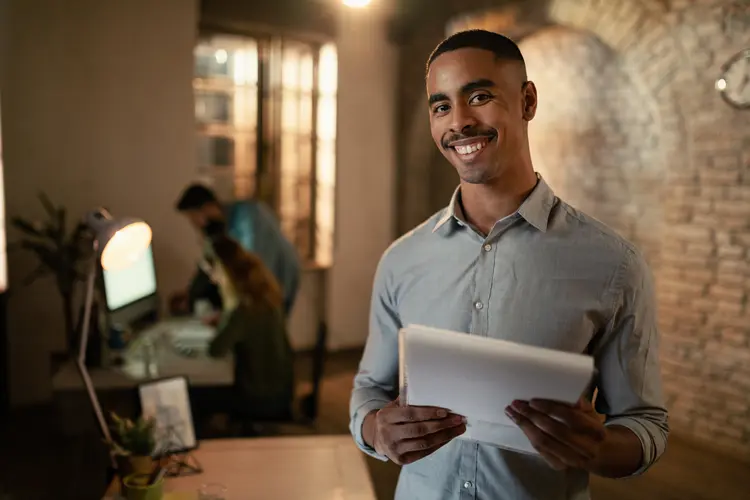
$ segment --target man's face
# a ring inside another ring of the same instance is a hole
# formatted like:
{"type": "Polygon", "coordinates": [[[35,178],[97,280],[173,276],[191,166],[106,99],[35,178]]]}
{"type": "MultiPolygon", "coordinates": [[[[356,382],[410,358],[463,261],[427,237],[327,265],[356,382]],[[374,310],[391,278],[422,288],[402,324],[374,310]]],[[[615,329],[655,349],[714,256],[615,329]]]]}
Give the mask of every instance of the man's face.
{"type": "Polygon", "coordinates": [[[223,213],[220,206],[215,203],[206,203],[201,208],[190,210],[184,212],[191,224],[197,231],[202,232],[210,221],[215,220],[223,220],[223,213]]]}
{"type": "Polygon", "coordinates": [[[462,181],[474,184],[490,183],[501,176],[508,165],[513,165],[515,160],[526,148],[527,122],[533,118],[536,108],[536,90],[532,82],[526,82],[525,70],[520,62],[499,60],[490,51],[472,48],[464,48],[440,54],[431,64],[427,78],[431,134],[440,151],[456,169],[462,181]]]}

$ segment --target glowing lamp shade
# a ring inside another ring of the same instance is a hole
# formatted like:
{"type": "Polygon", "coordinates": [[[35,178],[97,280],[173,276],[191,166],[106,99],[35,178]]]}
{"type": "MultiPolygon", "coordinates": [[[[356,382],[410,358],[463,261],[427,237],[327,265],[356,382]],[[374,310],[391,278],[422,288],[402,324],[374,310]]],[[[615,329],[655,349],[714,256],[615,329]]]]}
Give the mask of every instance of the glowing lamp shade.
{"type": "Polygon", "coordinates": [[[103,269],[108,271],[126,268],[134,263],[148,247],[151,241],[152,235],[151,227],[144,222],[133,222],[118,230],[112,235],[108,242],[106,242],[101,250],[101,264],[103,269]]]}
{"type": "Polygon", "coordinates": [[[343,0],[343,4],[346,6],[354,8],[360,8],[368,6],[371,2],[371,0],[343,0]]]}
{"type": "MultiPolygon", "coordinates": [[[[88,274],[83,323],[79,343],[77,366],[85,386],[101,430],[106,442],[111,442],[111,436],[98,400],[93,382],[86,367],[86,356],[91,320],[95,279],[99,262],[104,270],[116,270],[126,268],[133,264],[150,245],[152,236],[151,227],[141,220],[132,218],[114,218],[106,209],[100,208],[88,213],[83,221],[94,234],[93,246],[94,254],[88,274]]],[[[117,463],[111,455],[113,466],[117,463]]]]}

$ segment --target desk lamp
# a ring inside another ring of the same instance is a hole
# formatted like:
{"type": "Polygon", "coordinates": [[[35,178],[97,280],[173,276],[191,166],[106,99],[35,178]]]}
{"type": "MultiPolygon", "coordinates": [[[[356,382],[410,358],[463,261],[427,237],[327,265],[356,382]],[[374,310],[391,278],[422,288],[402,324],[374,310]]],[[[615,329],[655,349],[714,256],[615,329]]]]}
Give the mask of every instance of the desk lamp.
{"type": "Polygon", "coordinates": [[[138,219],[128,218],[115,219],[104,209],[98,209],[89,213],[84,220],[94,235],[93,244],[94,255],[88,275],[87,280],[83,326],[80,338],[77,366],[82,378],[102,432],[107,443],[111,443],[111,436],[103,414],[85,363],[86,349],[90,327],[91,315],[95,280],[99,262],[104,270],[114,270],[126,268],[134,263],[149,246],[151,241],[152,231],[148,224],[138,219]]]}

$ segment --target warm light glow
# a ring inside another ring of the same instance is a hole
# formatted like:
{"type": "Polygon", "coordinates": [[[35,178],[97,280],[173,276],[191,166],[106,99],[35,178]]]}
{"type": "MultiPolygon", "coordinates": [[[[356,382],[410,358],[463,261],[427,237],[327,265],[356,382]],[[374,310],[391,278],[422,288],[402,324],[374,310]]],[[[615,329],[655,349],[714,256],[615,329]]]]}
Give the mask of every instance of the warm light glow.
{"type": "Polygon", "coordinates": [[[319,65],[318,82],[319,86],[317,126],[316,189],[316,224],[317,228],[315,253],[317,264],[324,266],[331,265],[333,260],[333,241],[335,217],[336,151],[337,125],[337,74],[338,66],[336,45],[328,44],[321,48],[319,56],[319,65]]]}
{"type": "Polygon", "coordinates": [[[216,51],[215,56],[216,61],[220,64],[224,64],[227,60],[228,59],[228,55],[226,50],[221,49],[216,51]]]}
{"type": "Polygon", "coordinates": [[[716,83],[716,88],[721,91],[725,90],[727,86],[727,83],[725,79],[721,78],[716,83]]]}
{"type": "MultiPolygon", "coordinates": [[[[234,50],[234,80],[236,85],[257,85],[258,77],[258,49],[257,42],[249,39],[243,42],[242,47],[234,50]]],[[[218,52],[226,52],[223,49],[218,52]]]]}
{"type": "Polygon", "coordinates": [[[344,5],[355,8],[360,8],[368,6],[371,2],[371,0],[343,0],[344,5]]]}
{"type": "Polygon", "coordinates": [[[144,222],[136,222],[126,226],[115,233],[105,245],[102,252],[101,261],[103,270],[110,271],[125,268],[133,264],[148,247],[151,241],[152,233],[151,228],[144,222]]]}

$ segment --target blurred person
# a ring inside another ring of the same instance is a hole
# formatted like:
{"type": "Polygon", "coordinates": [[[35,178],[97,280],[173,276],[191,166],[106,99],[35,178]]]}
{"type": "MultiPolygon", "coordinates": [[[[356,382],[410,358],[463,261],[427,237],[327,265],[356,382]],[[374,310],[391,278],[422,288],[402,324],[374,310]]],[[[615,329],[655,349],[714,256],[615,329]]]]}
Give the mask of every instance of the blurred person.
{"type": "Polygon", "coordinates": [[[499,34],[473,29],[453,35],[440,43],[427,60],[426,86],[430,128],[436,146],[457,171],[461,181],[448,206],[390,246],[379,262],[373,287],[369,333],[350,401],[350,429],[359,447],[373,457],[403,465],[396,492],[396,500],[500,499],[529,500],[581,500],[589,498],[589,474],[615,478],[638,475],[653,465],[666,449],[668,420],[661,388],[655,301],[651,274],[640,252],[610,228],[563,202],[534,170],[529,149],[528,126],[537,110],[537,90],[526,74],[524,59],[515,42],[499,34]],[[463,418],[441,408],[405,406],[398,399],[398,330],[411,323],[591,355],[597,368],[595,409],[591,401],[594,388],[574,406],[545,400],[515,401],[505,409],[507,416],[521,428],[540,456],[522,454],[466,440],[454,439],[466,431],[463,418]]]}
{"type": "MultiPolygon", "coordinates": [[[[213,357],[222,357],[231,351],[234,355],[235,367],[234,392],[229,410],[247,418],[264,420],[288,418],[291,413],[294,389],[292,352],[288,341],[283,310],[283,296],[276,280],[258,256],[243,249],[239,243],[226,235],[222,234],[211,238],[212,257],[210,278],[218,286],[222,299],[222,311],[216,335],[209,345],[208,354],[213,357]]],[[[220,412],[225,403],[209,409],[220,412]]]]}
{"type": "MultiPolygon", "coordinates": [[[[300,276],[300,265],[295,248],[284,236],[274,215],[262,202],[255,200],[244,200],[222,205],[212,190],[202,184],[192,184],[185,189],[176,204],[177,211],[186,216],[205,241],[206,234],[215,235],[225,232],[241,244],[243,248],[258,255],[266,266],[273,274],[281,287],[283,296],[282,306],[286,317],[291,312],[298,289],[300,276]]],[[[221,295],[201,264],[200,264],[187,290],[174,293],[170,299],[170,311],[175,314],[186,314],[192,310],[196,302],[202,299],[207,300],[217,309],[221,309],[221,295]]],[[[204,258],[209,247],[204,243],[204,258]]]]}

